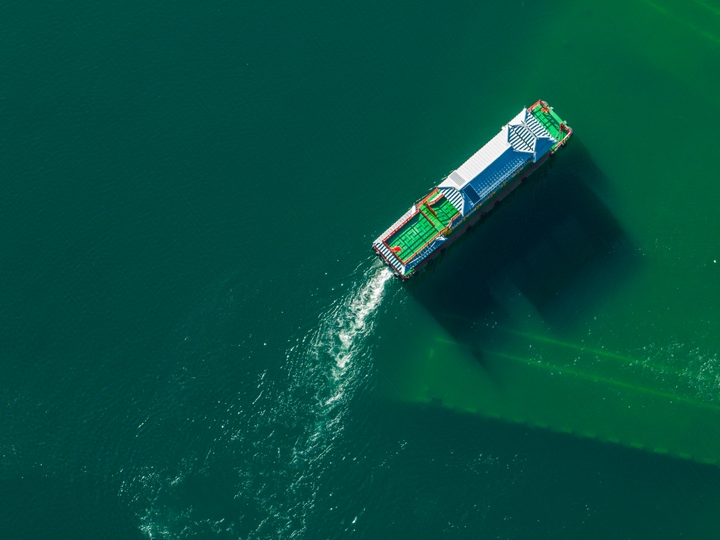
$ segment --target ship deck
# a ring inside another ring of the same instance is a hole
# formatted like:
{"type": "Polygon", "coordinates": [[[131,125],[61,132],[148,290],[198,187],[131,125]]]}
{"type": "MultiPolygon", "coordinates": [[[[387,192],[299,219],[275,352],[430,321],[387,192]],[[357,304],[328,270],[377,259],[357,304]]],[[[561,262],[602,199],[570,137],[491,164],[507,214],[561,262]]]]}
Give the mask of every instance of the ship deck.
{"type": "Polygon", "coordinates": [[[373,243],[373,248],[393,270],[395,274],[403,278],[409,277],[434,256],[436,251],[448,245],[448,240],[461,233],[455,230],[462,216],[474,220],[480,217],[470,217],[484,208],[488,211],[492,202],[502,198],[568,141],[574,132],[554,111],[545,101],[539,100],[513,118],[502,130],[426,196],[405,213],[373,243]],[[513,184],[503,190],[499,188],[508,184],[511,179],[513,184]]]}
{"type": "Polygon", "coordinates": [[[549,132],[551,136],[559,142],[564,138],[563,132],[560,128],[560,124],[564,122],[554,111],[553,109],[548,107],[545,111],[540,103],[539,103],[534,105],[529,109],[534,118],[549,132]]]}
{"type": "Polygon", "coordinates": [[[445,229],[446,229],[451,220],[460,213],[450,201],[438,193],[419,204],[417,213],[412,217],[387,239],[387,244],[404,264],[419,252],[445,229]]]}

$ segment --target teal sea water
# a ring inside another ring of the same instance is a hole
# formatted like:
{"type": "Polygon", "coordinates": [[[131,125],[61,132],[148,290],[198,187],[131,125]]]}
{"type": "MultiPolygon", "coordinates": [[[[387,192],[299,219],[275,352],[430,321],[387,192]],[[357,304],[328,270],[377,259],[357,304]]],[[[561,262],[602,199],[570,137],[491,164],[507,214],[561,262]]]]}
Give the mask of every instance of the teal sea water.
{"type": "Polygon", "coordinates": [[[254,539],[389,538],[716,539],[720,523],[720,153],[715,149],[720,111],[720,2],[707,0],[449,2],[432,5],[404,2],[150,2],[16,2],[3,5],[0,31],[0,537],[8,539],[254,539]],[[369,243],[416,200],[472,154],[518,111],[542,97],[576,130],[569,146],[416,281],[400,284],[371,256],[369,243]]]}

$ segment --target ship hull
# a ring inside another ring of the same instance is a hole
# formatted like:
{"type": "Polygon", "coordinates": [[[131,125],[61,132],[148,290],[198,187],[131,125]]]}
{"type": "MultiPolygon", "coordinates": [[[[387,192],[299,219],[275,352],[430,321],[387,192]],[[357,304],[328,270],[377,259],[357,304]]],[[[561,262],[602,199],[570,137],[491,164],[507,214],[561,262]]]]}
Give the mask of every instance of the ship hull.
{"type": "Polygon", "coordinates": [[[377,254],[393,271],[396,276],[403,280],[410,278],[433,261],[484,216],[567,143],[573,132],[545,101],[540,100],[531,106],[522,110],[487,143],[456,170],[452,172],[433,190],[420,200],[372,244],[377,254]]]}
{"type": "MultiPolygon", "coordinates": [[[[547,154],[539,162],[535,164],[525,172],[519,174],[517,179],[503,191],[496,196],[489,199],[477,208],[456,228],[442,247],[437,249],[430,255],[409,274],[403,275],[394,270],[394,276],[402,281],[406,281],[415,275],[428,265],[432,264],[436,258],[447,250],[453,243],[467,232],[481,219],[486,216],[505,198],[529,177],[533,173],[551,158],[551,154],[547,154]]],[[[382,259],[385,264],[391,266],[382,254],[376,249],[374,249],[375,253],[382,259]]]]}

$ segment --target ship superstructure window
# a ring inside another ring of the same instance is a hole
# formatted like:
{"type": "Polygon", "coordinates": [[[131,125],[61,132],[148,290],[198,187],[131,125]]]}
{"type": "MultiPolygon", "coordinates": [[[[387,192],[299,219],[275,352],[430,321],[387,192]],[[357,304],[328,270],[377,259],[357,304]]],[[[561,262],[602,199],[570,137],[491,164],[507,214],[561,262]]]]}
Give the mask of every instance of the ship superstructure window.
{"type": "Polygon", "coordinates": [[[473,206],[477,204],[480,200],[480,196],[478,194],[473,188],[470,184],[463,189],[463,193],[469,198],[473,205],[473,206]]]}

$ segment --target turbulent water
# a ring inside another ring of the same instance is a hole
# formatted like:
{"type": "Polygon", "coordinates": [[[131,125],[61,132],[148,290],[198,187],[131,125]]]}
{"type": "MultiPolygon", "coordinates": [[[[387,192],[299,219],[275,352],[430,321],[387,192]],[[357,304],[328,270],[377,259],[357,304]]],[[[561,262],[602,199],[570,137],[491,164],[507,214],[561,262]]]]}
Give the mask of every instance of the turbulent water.
{"type": "Polygon", "coordinates": [[[209,455],[185,457],[179,465],[169,469],[142,468],[133,472],[122,484],[119,495],[138,508],[141,531],[151,538],[189,538],[205,532],[220,533],[250,538],[288,538],[305,537],[309,524],[323,509],[316,509],[316,499],[323,483],[327,482],[327,465],[334,459],[342,459],[336,446],[341,446],[346,416],[355,393],[367,387],[373,368],[373,360],[366,342],[372,331],[374,317],[382,301],[387,283],[393,276],[389,271],[377,262],[363,265],[352,277],[353,286],[318,315],[317,323],[287,351],[281,378],[272,382],[263,372],[258,378],[255,398],[241,411],[235,412],[231,406],[220,419],[223,439],[231,447],[249,445],[237,451],[249,453],[243,457],[263,463],[260,471],[238,466],[226,472],[213,471],[214,464],[209,455]],[[228,518],[214,519],[207,510],[199,510],[190,501],[168,507],[168,501],[181,501],[188,496],[186,484],[199,475],[230,474],[232,489],[238,490],[233,499],[258,504],[261,513],[254,529],[240,532],[242,524],[228,518]],[[239,425],[232,417],[236,414],[244,416],[239,425]],[[276,451],[268,452],[268,443],[271,448],[277,446],[276,451]]]}
{"type": "Polygon", "coordinates": [[[449,2],[440,6],[400,3],[261,5],[210,0],[200,4],[6,4],[0,23],[0,351],[0,538],[268,539],[363,538],[716,538],[720,520],[720,235],[720,158],[714,148],[720,57],[720,4],[703,0],[449,2]],[[546,99],[575,130],[570,144],[417,279],[401,284],[369,252],[372,240],[521,110],[538,99],[546,99]]]}

